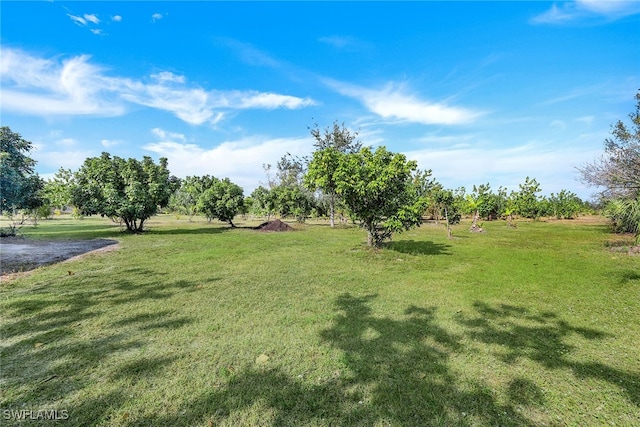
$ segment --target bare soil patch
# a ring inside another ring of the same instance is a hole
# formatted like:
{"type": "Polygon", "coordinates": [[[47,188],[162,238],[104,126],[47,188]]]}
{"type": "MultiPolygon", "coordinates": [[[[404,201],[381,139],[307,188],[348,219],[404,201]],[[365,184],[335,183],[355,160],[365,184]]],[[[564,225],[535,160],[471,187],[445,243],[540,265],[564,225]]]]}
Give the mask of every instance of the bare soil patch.
{"type": "Polygon", "coordinates": [[[29,271],[38,267],[64,261],[90,252],[112,248],[118,243],[116,240],[104,239],[82,240],[31,240],[19,237],[13,237],[0,239],[0,274],[4,275],[12,273],[29,271]]]}

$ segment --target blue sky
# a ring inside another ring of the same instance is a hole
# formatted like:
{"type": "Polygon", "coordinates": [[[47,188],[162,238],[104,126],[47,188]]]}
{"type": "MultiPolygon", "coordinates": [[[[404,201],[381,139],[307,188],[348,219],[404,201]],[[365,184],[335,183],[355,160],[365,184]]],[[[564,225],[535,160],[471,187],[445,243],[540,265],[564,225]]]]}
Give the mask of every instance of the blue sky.
{"type": "Polygon", "coordinates": [[[527,176],[538,179],[545,194],[568,188],[586,200],[594,191],[577,182],[576,167],[599,156],[611,125],[634,110],[634,95],[640,87],[640,2],[584,1],[564,2],[204,2],[1,2],[1,122],[36,145],[32,155],[41,176],[48,178],[61,167],[77,170],[85,159],[105,151],[123,157],[168,157],[170,172],[179,177],[208,174],[232,179],[248,193],[266,180],[262,164],[275,164],[283,154],[308,155],[314,147],[308,128],[317,123],[322,129],[337,120],[359,134],[361,143],[407,154],[448,188],[488,183],[516,190],[527,176]]]}

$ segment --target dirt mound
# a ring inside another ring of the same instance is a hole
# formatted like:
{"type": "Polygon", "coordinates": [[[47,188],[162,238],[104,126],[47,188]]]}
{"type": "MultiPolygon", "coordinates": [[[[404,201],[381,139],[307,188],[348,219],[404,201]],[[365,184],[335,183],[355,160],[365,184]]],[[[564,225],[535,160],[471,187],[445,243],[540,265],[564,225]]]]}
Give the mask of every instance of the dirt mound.
{"type": "Polygon", "coordinates": [[[274,219],[276,220],[264,222],[254,229],[261,231],[290,231],[294,229],[287,224],[278,219],[274,219]]]}

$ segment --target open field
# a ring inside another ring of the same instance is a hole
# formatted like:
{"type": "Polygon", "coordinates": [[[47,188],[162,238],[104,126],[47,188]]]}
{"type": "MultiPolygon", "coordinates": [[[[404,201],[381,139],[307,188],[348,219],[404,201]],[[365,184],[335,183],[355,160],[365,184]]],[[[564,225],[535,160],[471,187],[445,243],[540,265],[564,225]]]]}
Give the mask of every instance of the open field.
{"type": "Polygon", "coordinates": [[[469,222],[454,227],[454,239],[448,241],[444,226],[429,224],[397,236],[380,252],[365,249],[362,229],[346,227],[331,229],[325,224],[294,225],[297,231],[271,234],[161,215],[149,222],[149,232],[142,235],[124,235],[109,220],[57,218],[22,230],[29,239],[118,239],[118,250],[94,253],[3,281],[0,291],[1,371],[0,417],[2,425],[52,425],[48,420],[20,421],[16,418],[58,415],[60,425],[157,426],[268,426],[272,425],[363,426],[441,426],[640,425],[640,257],[614,250],[620,243],[601,221],[521,222],[513,230],[500,221],[483,223],[486,233],[468,233],[469,222]]]}

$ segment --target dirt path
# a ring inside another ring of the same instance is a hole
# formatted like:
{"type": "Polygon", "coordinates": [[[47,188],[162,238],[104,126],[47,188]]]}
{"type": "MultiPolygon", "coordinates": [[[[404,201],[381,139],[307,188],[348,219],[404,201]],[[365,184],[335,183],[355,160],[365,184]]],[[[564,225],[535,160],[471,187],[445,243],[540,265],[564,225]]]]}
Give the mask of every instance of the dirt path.
{"type": "Polygon", "coordinates": [[[65,241],[55,240],[31,240],[23,238],[2,238],[0,241],[0,274],[4,275],[11,273],[31,270],[41,266],[60,262],[82,254],[109,247],[119,243],[115,240],[104,239],[65,241]]]}

